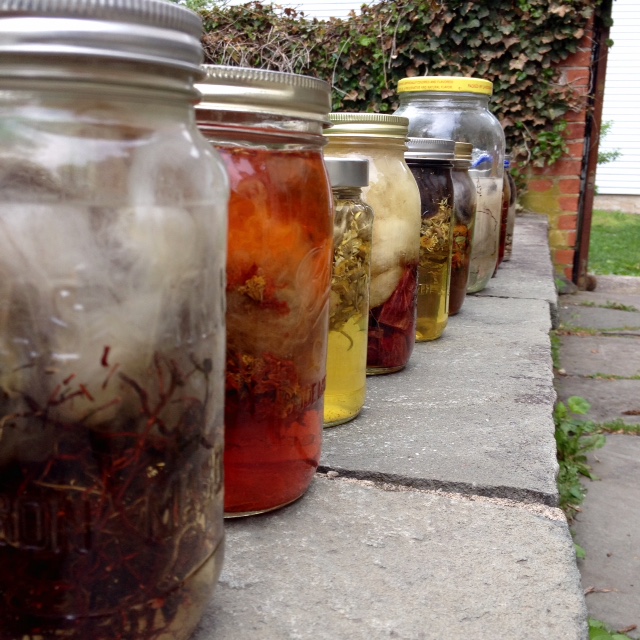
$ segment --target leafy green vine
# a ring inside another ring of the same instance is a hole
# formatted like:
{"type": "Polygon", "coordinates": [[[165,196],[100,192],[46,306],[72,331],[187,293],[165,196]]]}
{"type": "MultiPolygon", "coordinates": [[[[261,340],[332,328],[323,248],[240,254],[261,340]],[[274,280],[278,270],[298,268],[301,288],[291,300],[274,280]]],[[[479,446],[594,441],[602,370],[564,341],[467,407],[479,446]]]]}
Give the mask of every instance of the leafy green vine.
{"type": "Polygon", "coordinates": [[[321,77],[333,84],[333,110],[393,113],[397,106],[396,84],[402,77],[420,75],[457,75],[482,77],[494,81],[492,109],[503,125],[509,148],[521,167],[550,165],[565,153],[564,116],[572,110],[582,108],[581,97],[571,84],[563,81],[557,65],[577,50],[590,20],[599,9],[602,0],[485,0],[481,2],[466,0],[383,0],[363,8],[348,20],[332,19],[327,22],[309,18],[301,12],[255,1],[239,6],[206,3],[201,0],[186,0],[203,16],[206,32],[203,43],[208,63],[261,67],[321,77]]]}

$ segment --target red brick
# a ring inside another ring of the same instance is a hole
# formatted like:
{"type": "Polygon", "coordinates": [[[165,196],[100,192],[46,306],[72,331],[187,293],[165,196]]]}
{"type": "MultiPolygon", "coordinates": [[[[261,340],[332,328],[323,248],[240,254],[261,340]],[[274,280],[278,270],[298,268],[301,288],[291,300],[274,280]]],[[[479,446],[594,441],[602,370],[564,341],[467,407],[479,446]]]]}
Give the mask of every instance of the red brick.
{"type": "Polygon", "coordinates": [[[585,126],[583,122],[574,122],[568,124],[564,134],[566,140],[573,140],[584,139],[585,126]]]}
{"type": "Polygon", "coordinates": [[[569,55],[567,59],[563,61],[561,66],[564,68],[575,67],[586,67],[590,66],[592,57],[591,46],[591,41],[590,38],[587,40],[583,39],[579,46],[578,50],[574,53],[569,55]]]}
{"type": "Polygon", "coordinates": [[[564,157],[549,167],[548,166],[546,174],[554,176],[580,176],[581,172],[582,161],[579,159],[564,157]]]}
{"type": "Polygon", "coordinates": [[[554,251],[554,263],[558,265],[573,265],[573,261],[575,253],[573,249],[559,249],[554,251]]]}
{"type": "Polygon", "coordinates": [[[565,120],[569,123],[582,123],[584,128],[584,124],[586,121],[586,107],[585,109],[586,101],[582,109],[578,111],[570,111],[564,116],[565,120]]]}
{"type": "Polygon", "coordinates": [[[577,235],[577,231],[573,230],[574,231],[566,231],[565,234],[566,242],[566,246],[575,248],[576,244],[577,235]]]}
{"type": "Polygon", "coordinates": [[[557,228],[560,230],[573,230],[577,229],[577,214],[563,214],[558,217],[557,224],[557,228]]]}
{"type": "Polygon", "coordinates": [[[563,75],[568,83],[570,83],[574,86],[585,86],[585,87],[589,84],[590,76],[590,70],[588,67],[580,68],[563,69],[563,75]]]}
{"type": "Polygon", "coordinates": [[[537,179],[535,180],[530,180],[527,184],[527,189],[530,191],[540,192],[544,192],[552,189],[555,183],[550,179],[537,179]]]}
{"type": "Polygon", "coordinates": [[[562,196],[558,199],[560,207],[563,212],[577,212],[579,200],[579,196],[575,195],[576,196],[562,196]]]}
{"type": "Polygon", "coordinates": [[[567,152],[570,157],[575,158],[582,159],[584,152],[584,142],[573,142],[567,144],[567,152]]]}
{"type": "Polygon", "coordinates": [[[567,178],[562,178],[558,180],[558,185],[560,193],[567,195],[579,195],[580,191],[580,179],[577,177],[571,177],[567,178]]]}
{"type": "Polygon", "coordinates": [[[573,276],[573,267],[567,267],[564,269],[564,273],[566,277],[570,280],[572,280],[573,276]]]}

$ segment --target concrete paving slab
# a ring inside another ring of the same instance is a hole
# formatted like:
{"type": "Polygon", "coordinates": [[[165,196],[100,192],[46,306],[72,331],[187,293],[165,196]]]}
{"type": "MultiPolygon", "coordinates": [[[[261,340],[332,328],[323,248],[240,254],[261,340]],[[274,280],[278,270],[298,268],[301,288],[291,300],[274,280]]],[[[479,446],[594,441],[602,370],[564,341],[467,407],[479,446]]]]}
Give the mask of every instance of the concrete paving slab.
{"type": "Polygon", "coordinates": [[[594,452],[589,457],[593,471],[601,480],[595,481],[586,480],[587,496],[574,525],[576,540],[587,552],[586,558],[578,563],[582,576],[582,583],[585,590],[592,586],[596,591],[587,595],[586,600],[590,615],[619,629],[637,625],[637,629],[627,633],[634,638],[640,638],[640,436],[610,435],[604,448],[594,452]]]}
{"type": "Polygon", "coordinates": [[[640,312],[640,294],[634,295],[613,292],[611,293],[595,291],[592,292],[580,291],[574,294],[561,296],[558,301],[561,307],[574,305],[583,306],[593,306],[605,308],[612,308],[616,304],[622,304],[635,310],[640,312]]]}
{"type": "Polygon", "coordinates": [[[571,375],[587,376],[601,374],[612,376],[632,377],[640,375],[640,337],[632,336],[617,337],[600,334],[596,336],[584,336],[560,335],[560,366],[571,375]]]}
{"type": "Polygon", "coordinates": [[[514,640],[587,640],[585,604],[572,551],[572,542],[563,516],[558,509],[410,490],[385,490],[370,483],[319,476],[305,497],[287,508],[271,514],[227,523],[227,558],[212,604],[193,640],[379,640],[398,637],[407,640],[493,640],[499,638],[514,640]]]}
{"type": "Polygon", "coordinates": [[[629,295],[640,295],[640,277],[626,276],[596,276],[597,280],[597,286],[596,290],[600,293],[617,293],[629,295]]]}
{"type": "Polygon", "coordinates": [[[555,321],[558,302],[548,244],[548,224],[546,216],[531,214],[523,214],[516,217],[516,230],[514,239],[512,260],[502,263],[497,272],[484,290],[472,297],[504,297],[545,300],[550,304],[552,317],[555,321]]]}
{"type": "Polygon", "coordinates": [[[441,340],[417,344],[409,365],[403,372],[368,378],[366,407],[356,421],[325,431],[321,466],[364,479],[399,478],[405,483],[424,488],[434,487],[557,504],[554,427],[551,413],[555,398],[548,332],[550,327],[548,302],[532,300],[476,297],[466,300],[466,313],[453,317],[441,340]]]}
{"type": "Polygon", "coordinates": [[[557,376],[556,381],[556,389],[559,399],[564,401],[571,396],[577,396],[585,398],[591,405],[591,409],[586,418],[599,423],[616,421],[620,419],[629,424],[640,424],[640,415],[625,415],[625,411],[635,411],[640,412],[640,380],[609,380],[582,378],[574,376],[557,376]]]}
{"type": "Polygon", "coordinates": [[[621,311],[596,307],[591,307],[568,305],[563,304],[559,307],[560,328],[577,327],[602,331],[614,331],[622,333],[636,334],[640,335],[640,312],[621,311]]]}

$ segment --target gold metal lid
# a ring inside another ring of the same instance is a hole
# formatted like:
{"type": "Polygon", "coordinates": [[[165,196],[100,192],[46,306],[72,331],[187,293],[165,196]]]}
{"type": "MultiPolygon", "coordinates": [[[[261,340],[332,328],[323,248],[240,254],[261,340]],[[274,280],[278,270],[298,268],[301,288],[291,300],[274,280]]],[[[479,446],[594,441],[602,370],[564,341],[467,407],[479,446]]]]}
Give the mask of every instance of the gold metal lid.
{"type": "Polygon", "coordinates": [[[455,160],[467,161],[471,162],[472,158],[473,145],[471,143],[461,142],[455,142],[455,160]]]}
{"type": "Polygon", "coordinates": [[[409,119],[405,117],[374,113],[356,112],[335,112],[328,115],[333,126],[323,134],[330,138],[344,136],[356,136],[389,137],[405,139],[408,133],[409,119]]]}
{"type": "Polygon", "coordinates": [[[202,69],[205,73],[205,78],[195,86],[204,97],[195,109],[219,110],[268,114],[319,122],[328,126],[329,122],[328,114],[331,109],[331,88],[328,82],[313,77],[270,70],[216,65],[203,65],[202,69]]]}
{"type": "Polygon", "coordinates": [[[478,78],[451,76],[415,76],[417,77],[404,78],[399,81],[398,86],[398,93],[415,92],[439,92],[462,93],[470,93],[491,96],[493,92],[493,83],[487,80],[478,78]]]}

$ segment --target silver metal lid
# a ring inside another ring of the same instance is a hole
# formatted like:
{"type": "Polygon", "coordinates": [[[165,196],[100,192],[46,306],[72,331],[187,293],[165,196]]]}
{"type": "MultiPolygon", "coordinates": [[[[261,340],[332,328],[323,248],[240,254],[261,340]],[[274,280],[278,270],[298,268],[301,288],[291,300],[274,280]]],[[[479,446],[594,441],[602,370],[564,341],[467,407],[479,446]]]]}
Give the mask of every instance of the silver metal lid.
{"type": "Polygon", "coordinates": [[[188,72],[191,76],[200,75],[199,66],[203,57],[201,44],[202,24],[200,17],[191,10],[163,0],[0,0],[0,68],[5,60],[11,65],[31,59],[52,59],[58,64],[68,61],[105,60],[145,63],[188,72]]]}
{"type": "Polygon", "coordinates": [[[325,163],[332,187],[364,187],[369,185],[369,161],[365,159],[339,158],[325,157],[325,163]]]}
{"type": "Polygon", "coordinates": [[[452,162],[455,156],[455,144],[454,140],[433,138],[421,138],[409,137],[407,140],[408,151],[405,152],[405,159],[425,159],[452,162]]]}
{"type": "Polygon", "coordinates": [[[216,65],[202,65],[206,77],[195,86],[203,94],[203,100],[195,107],[200,110],[230,110],[238,112],[260,113],[301,119],[329,125],[328,115],[331,109],[331,88],[329,83],[313,77],[270,70],[216,65]]]}
{"type": "Polygon", "coordinates": [[[334,112],[329,115],[332,125],[331,129],[324,132],[325,136],[332,138],[343,136],[368,136],[388,138],[400,138],[405,139],[408,133],[409,119],[405,117],[375,113],[357,112],[334,112]]]}

